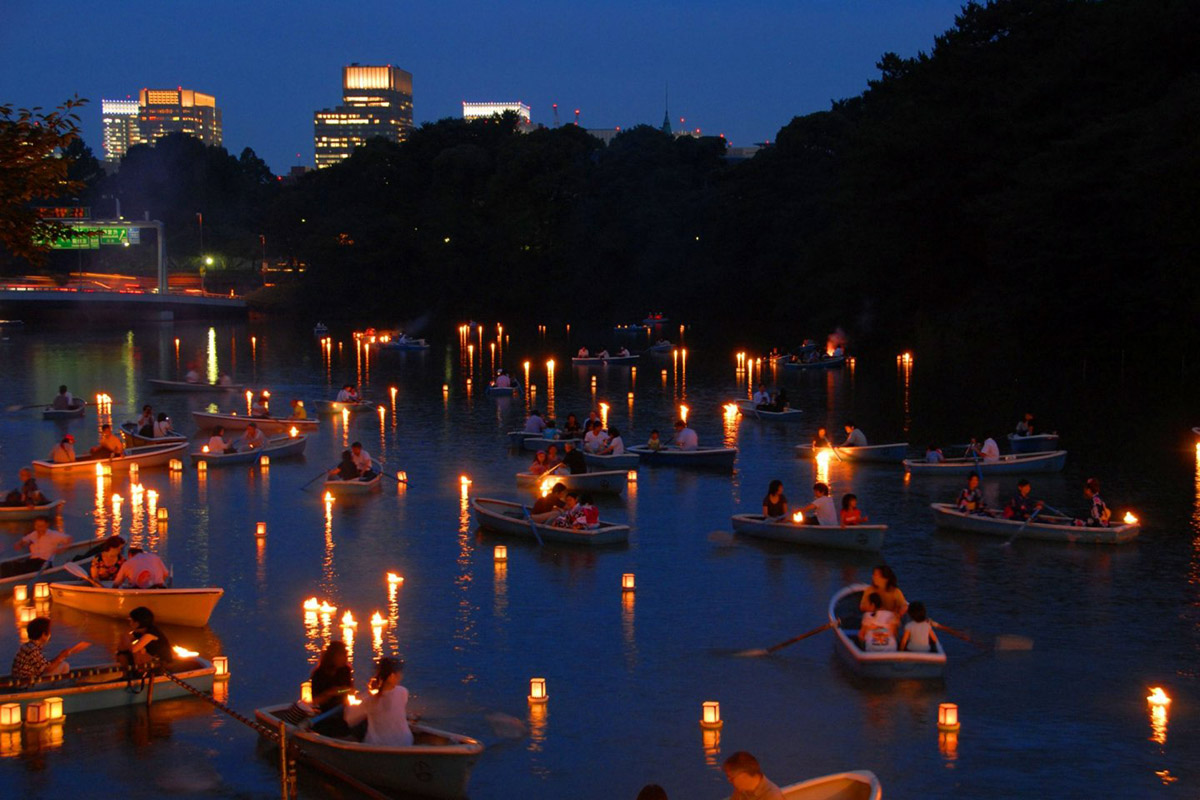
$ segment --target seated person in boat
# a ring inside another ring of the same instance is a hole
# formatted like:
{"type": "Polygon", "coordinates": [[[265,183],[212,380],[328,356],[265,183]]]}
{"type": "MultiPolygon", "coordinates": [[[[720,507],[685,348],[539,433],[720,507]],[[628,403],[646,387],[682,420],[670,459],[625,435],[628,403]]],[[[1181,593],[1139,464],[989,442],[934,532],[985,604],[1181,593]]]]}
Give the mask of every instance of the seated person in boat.
{"type": "Polygon", "coordinates": [[[1017,481],[1016,490],[1005,507],[1004,512],[1005,518],[1024,522],[1030,519],[1032,514],[1043,507],[1042,502],[1033,500],[1031,496],[1031,483],[1023,478],[1017,481]]]}
{"type": "Polygon", "coordinates": [[[550,444],[547,449],[547,470],[552,469],[562,463],[562,459],[559,454],[558,449],[556,445],[550,444]]]}
{"type": "Polygon", "coordinates": [[[681,450],[689,451],[698,449],[699,444],[697,435],[695,431],[686,425],[683,420],[677,420],[674,424],[675,433],[673,442],[674,446],[681,450]]]}
{"type": "Polygon", "coordinates": [[[571,441],[567,441],[564,445],[565,451],[562,462],[569,470],[569,474],[583,474],[587,472],[586,460],[582,452],[579,451],[571,441]]]}
{"type": "Polygon", "coordinates": [[[960,491],[956,504],[957,510],[963,513],[972,514],[988,514],[987,510],[979,484],[980,480],[978,473],[973,472],[968,477],[966,487],[960,491]]]}
{"type": "Polygon", "coordinates": [[[863,614],[857,638],[864,650],[875,652],[895,651],[897,647],[897,637],[899,617],[883,607],[882,599],[877,592],[869,590],[864,593],[864,601],[867,607],[863,614]]]}
{"type": "Polygon", "coordinates": [[[269,395],[264,391],[254,398],[251,408],[251,417],[265,418],[270,416],[269,405],[269,395]]]}
{"type": "Polygon", "coordinates": [[[589,358],[590,354],[588,348],[582,346],[577,353],[577,358],[589,358]]]}
{"type": "Polygon", "coordinates": [[[532,409],[524,427],[524,433],[542,434],[546,427],[546,423],[537,409],[532,409]]]}
{"type": "Polygon", "coordinates": [[[201,377],[194,365],[190,365],[185,376],[185,382],[195,384],[201,382],[201,377]]]}
{"type": "Polygon", "coordinates": [[[908,604],[902,592],[897,585],[897,579],[893,570],[888,565],[879,565],[874,568],[870,588],[864,593],[860,603],[860,611],[869,611],[867,602],[869,594],[876,594],[880,599],[881,603],[880,608],[892,612],[899,620],[907,612],[908,604]]]}
{"type": "Polygon", "coordinates": [[[546,439],[556,439],[559,435],[559,430],[555,419],[547,418],[545,422],[546,426],[542,433],[542,437],[546,439]]]}
{"type": "Polygon", "coordinates": [[[565,438],[579,438],[583,435],[583,430],[578,420],[577,416],[573,413],[569,413],[565,423],[559,434],[565,438]]]}
{"type": "Polygon", "coordinates": [[[619,358],[624,358],[630,356],[630,351],[626,347],[622,346],[618,350],[616,356],[619,358]]]}
{"type": "Polygon", "coordinates": [[[152,405],[144,405],[140,416],[135,423],[135,430],[138,436],[148,438],[153,437],[153,429],[155,420],[152,405]]]}
{"type": "MultiPolygon", "coordinates": [[[[330,642],[322,653],[316,666],[310,674],[312,702],[319,716],[335,709],[345,709],[345,696],[354,693],[355,687],[353,672],[344,642],[335,640],[330,642]]],[[[315,732],[328,736],[345,736],[351,732],[342,714],[334,713],[316,722],[312,727],[315,732]]]]}
{"type": "Polygon", "coordinates": [[[846,439],[841,446],[846,447],[864,447],[868,446],[868,442],[864,433],[856,427],[854,422],[847,422],[844,427],[847,435],[846,439]]]}
{"type": "Polygon", "coordinates": [[[307,420],[307,413],[302,400],[293,398],[290,403],[290,418],[296,420],[307,420]]]}
{"type": "Polygon", "coordinates": [[[53,659],[46,660],[44,649],[51,636],[51,620],[44,616],[35,618],[25,625],[28,641],[19,648],[13,660],[10,677],[15,681],[35,681],[41,678],[70,672],[70,667],[66,660],[71,655],[91,646],[89,642],[80,642],[58,653],[53,659]]]}
{"type": "Polygon", "coordinates": [[[599,511],[590,495],[581,495],[578,507],[580,516],[580,520],[585,528],[596,528],[599,524],[599,511]]]}
{"type": "Polygon", "coordinates": [[[531,509],[531,517],[535,522],[543,523],[558,516],[559,512],[566,507],[566,486],[561,482],[557,482],[545,496],[537,498],[531,509]]]}
{"type": "Polygon", "coordinates": [[[600,455],[623,455],[625,452],[625,446],[619,430],[615,427],[610,427],[607,432],[608,437],[606,442],[599,452],[600,455]]]}
{"type": "Polygon", "coordinates": [[[538,450],[535,456],[535,459],[528,469],[528,472],[533,475],[541,475],[549,469],[547,462],[547,454],[545,450],[538,450]]]}
{"type": "Polygon", "coordinates": [[[359,402],[359,398],[356,388],[351,384],[345,384],[336,396],[336,402],[343,403],[355,403],[359,402]]]}
{"type": "Polygon", "coordinates": [[[596,353],[595,357],[601,359],[606,359],[610,357],[610,355],[607,349],[603,349],[597,353],[596,353]]]}
{"type": "Polygon", "coordinates": [[[597,454],[603,449],[607,442],[605,433],[599,421],[593,422],[590,429],[585,435],[583,439],[583,450],[588,453],[597,454]]]}
{"type": "Polygon", "coordinates": [[[512,380],[505,369],[503,368],[499,370],[494,382],[494,387],[499,389],[512,388],[512,380]]]}
{"type": "Polygon", "coordinates": [[[232,445],[224,440],[224,436],[225,430],[223,426],[218,425],[214,427],[212,435],[204,447],[208,448],[205,452],[226,454],[230,454],[236,452],[232,445]]]}
{"type": "Polygon", "coordinates": [[[852,526],[867,523],[868,519],[861,511],[858,507],[857,496],[851,492],[843,496],[842,505],[840,516],[840,524],[843,526],[852,526]]]}
{"type": "Polygon", "coordinates": [[[660,438],[659,431],[656,429],[651,430],[647,444],[647,448],[653,452],[659,451],[662,447],[662,442],[660,438]]]}
{"type": "Polygon", "coordinates": [[[790,408],[790,402],[786,394],[786,390],[781,388],[776,395],[772,404],[767,410],[778,413],[786,411],[790,408]]]}
{"type": "Polygon", "coordinates": [[[567,491],[565,497],[565,502],[563,507],[555,517],[550,520],[549,524],[555,527],[581,529],[586,527],[584,512],[579,502],[579,495],[573,491],[567,491]]]}
{"type": "Polygon", "coordinates": [[[94,581],[112,581],[116,576],[125,562],[123,551],[125,540],[119,536],[112,536],[103,543],[101,551],[94,557],[90,566],[90,575],[94,581]]]}
{"type": "Polygon", "coordinates": [[[814,519],[811,515],[815,515],[815,524],[826,526],[835,526],[839,524],[837,510],[832,499],[828,485],[822,482],[818,482],[813,485],[814,500],[799,510],[805,514],[810,515],[807,521],[814,525],[814,519]]]}
{"type": "Polygon", "coordinates": [[[1030,413],[1026,413],[1020,421],[1016,425],[1015,430],[1016,436],[1029,436],[1034,435],[1034,424],[1033,426],[1034,415],[1030,413]]]}
{"type": "Polygon", "coordinates": [[[723,762],[722,769],[727,780],[735,790],[728,800],[785,800],[780,788],[765,776],[757,759],[751,754],[745,751],[739,751],[734,753],[723,762]]]}
{"type": "Polygon", "coordinates": [[[76,461],[76,454],[74,448],[74,436],[68,433],[52,450],[48,459],[54,463],[70,463],[76,461]]]}
{"type": "Polygon", "coordinates": [[[45,505],[49,502],[40,490],[31,470],[22,467],[19,471],[20,488],[14,490],[6,496],[4,505],[10,507],[27,507],[32,508],[36,506],[45,505]]]}
{"type": "Polygon", "coordinates": [[[812,448],[814,452],[821,449],[832,449],[834,445],[828,436],[826,428],[820,426],[812,442],[812,448]]]}
{"type": "Polygon", "coordinates": [[[1000,456],[999,446],[994,438],[990,437],[986,437],[983,444],[980,448],[979,453],[980,457],[986,462],[995,462],[999,460],[1000,456]]]}
{"type": "Polygon", "coordinates": [[[910,620],[905,626],[899,649],[903,651],[920,652],[934,652],[939,639],[933,629],[933,622],[927,618],[927,613],[924,603],[920,601],[915,601],[908,606],[908,615],[910,620]]]}
{"type": "Polygon", "coordinates": [[[267,442],[267,438],[259,429],[256,423],[250,422],[240,438],[242,452],[263,447],[267,442]]]}
{"type": "Polygon", "coordinates": [[[841,358],[845,355],[843,346],[841,343],[837,343],[829,357],[834,358],[841,358]]]}
{"type": "Polygon", "coordinates": [[[89,450],[90,457],[101,459],[124,456],[125,446],[120,438],[113,435],[111,424],[103,424],[101,428],[98,444],[89,450]]]}
{"type": "Polygon", "coordinates": [[[1100,485],[1098,479],[1090,478],[1085,482],[1084,495],[1090,502],[1088,517],[1084,520],[1076,519],[1073,524],[1091,527],[1108,527],[1110,523],[1111,511],[1100,496],[1100,485]]]}
{"type": "Polygon", "coordinates": [[[343,450],[339,465],[330,471],[329,475],[329,479],[346,481],[355,480],[359,477],[359,468],[355,462],[350,450],[343,450]]]}
{"type": "Polygon", "coordinates": [[[148,607],[140,606],[129,611],[130,630],[122,635],[117,653],[117,662],[126,668],[147,666],[154,660],[164,664],[170,663],[175,657],[167,636],[156,626],[153,612],[148,607]]]}
{"type": "Polygon", "coordinates": [[[154,424],[152,432],[152,438],[163,438],[176,435],[169,417],[166,413],[160,411],[154,424]]]}
{"type": "Polygon", "coordinates": [[[597,423],[601,422],[601,418],[596,410],[590,411],[587,419],[583,422],[582,426],[585,433],[593,427],[597,423]]]}
{"type": "Polygon", "coordinates": [[[763,499],[763,517],[770,519],[784,519],[788,513],[788,504],[787,499],[783,492],[783,482],[778,479],[774,479],[769,482],[767,495],[763,499]]]}
{"type": "Polygon", "coordinates": [[[945,460],[941,449],[934,444],[929,444],[925,452],[925,461],[928,463],[940,463],[945,460]]]}
{"type": "Polygon", "coordinates": [[[376,474],[373,468],[373,460],[370,454],[365,450],[360,442],[357,441],[351,444],[351,454],[355,464],[359,470],[359,477],[369,480],[376,474]]]}
{"type": "Polygon", "coordinates": [[[222,371],[219,374],[216,385],[223,387],[232,386],[233,382],[231,376],[227,373],[222,371]]]}
{"type": "Polygon", "coordinates": [[[169,571],[161,558],[154,554],[132,546],[129,551],[130,556],[117,572],[113,579],[113,588],[120,588],[127,583],[131,588],[142,589],[165,588],[169,580],[169,571]]]}
{"type": "Polygon", "coordinates": [[[384,657],[378,661],[375,673],[368,686],[375,693],[368,693],[359,705],[350,705],[343,711],[346,721],[351,727],[366,719],[367,727],[362,743],[383,747],[411,747],[414,740],[407,716],[408,689],[398,683],[402,676],[404,664],[402,660],[384,657]]]}
{"type": "Polygon", "coordinates": [[[16,563],[6,565],[6,572],[12,575],[38,571],[45,564],[52,561],[56,554],[71,544],[71,538],[67,535],[50,528],[50,521],[48,517],[38,517],[33,522],[33,530],[15,543],[14,550],[29,550],[29,557],[16,563]]]}
{"type": "Polygon", "coordinates": [[[74,405],[74,398],[68,390],[66,385],[60,385],[58,393],[52,401],[51,408],[55,410],[69,410],[74,405]]]}
{"type": "Polygon", "coordinates": [[[772,404],[772,399],[770,393],[766,391],[764,384],[760,383],[757,390],[752,397],[752,401],[756,408],[760,410],[768,410],[772,404]]]}

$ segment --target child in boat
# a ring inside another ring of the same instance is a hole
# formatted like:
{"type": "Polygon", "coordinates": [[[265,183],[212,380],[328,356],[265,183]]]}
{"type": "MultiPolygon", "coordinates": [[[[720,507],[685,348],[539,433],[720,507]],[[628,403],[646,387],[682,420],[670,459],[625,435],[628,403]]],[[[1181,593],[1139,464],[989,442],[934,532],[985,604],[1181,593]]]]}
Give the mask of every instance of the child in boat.
{"type": "Polygon", "coordinates": [[[903,651],[920,652],[934,652],[938,639],[933,630],[933,622],[927,618],[927,611],[922,601],[915,601],[908,606],[908,614],[910,621],[905,626],[899,649],[903,651]]]}
{"type": "Polygon", "coordinates": [[[1035,511],[1041,509],[1043,505],[1041,501],[1036,501],[1031,498],[1031,485],[1028,480],[1023,478],[1017,481],[1017,490],[1012,496],[1004,509],[1004,518],[1023,522],[1029,520],[1035,511]]]}
{"type": "Polygon", "coordinates": [[[849,493],[843,496],[840,518],[841,526],[851,526],[865,523],[869,520],[859,509],[857,503],[857,498],[855,494],[849,493]]]}
{"type": "Polygon", "coordinates": [[[662,446],[658,429],[654,429],[650,433],[649,439],[647,443],[648,450],[649,449],[656,452],[660,450],[662,446]]]}
{"type": "Polygon", "coordinates": [[[986,514],[986,507],[979,486],[979,474],[971,473],[968,477],[967,487],[961,490],[956,505],[959,512],[971,514],[986,514]]]}
{"type": "Polygon", "coordinates": [[[1078,526],[1097,527],[1108,527],[1112,513],[1099,495],[1100,487],[1098,479],[1090,478],[1085,482],[1084,493],[1090,501],[1089,517],[1085,520],[1075,519],[1074,524],[1078,526]]]}
{"type": "Polygon", "coordinates": [[[535,456],[535,460],[530,466],[528,470],[532,475],[542,475],[548,468],[546,450],[538,450],[535,456]]]}
{"type": "Polygon", "coordinates": [[[858,634],[858,641],[865,650],[873,652],[895,651],[897,647],[896,636],[899,618],[892,612],[882,608],[882,601],[878,593],[868,590],[864,597],[867,609],[863,615],[858,634]]]}
{"type": "Polygon", "coordinates": [[[546,439],[553,439],[558,438],[559,432],[556,422],[553,418],[548,418],[545,423],[545,427],[542,433],[542,437],[546,439]]]}
{"type": "Polygon", "coordinates": [[[576,521],[575,528],[595,528],[599,526],[599,512],[590,495],[583,495],[580,500],[578,507],[580,514],[576,521]]]}
{"type": "Polygon", "coordinates": [[[583,523],[576,525],[577,521],[582,521],[582,512],[580,508],[578,495],[574,492],[568,491],[565,496],[565,503],[562,509],[557,516],[552,519],[549,524],[555,527],[566,528],[573,528],[584,527],[583,523]]]}

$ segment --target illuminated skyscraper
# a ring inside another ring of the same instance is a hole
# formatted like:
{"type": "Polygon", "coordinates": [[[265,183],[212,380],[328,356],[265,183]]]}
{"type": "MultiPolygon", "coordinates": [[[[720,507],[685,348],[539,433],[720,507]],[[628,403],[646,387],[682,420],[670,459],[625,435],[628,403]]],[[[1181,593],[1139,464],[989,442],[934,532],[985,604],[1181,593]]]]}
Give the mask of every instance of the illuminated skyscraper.
{"type": "Polygon", "coordinates": [[[101,103],[102,113],[102,131],[105,164],[117,165],[129,148],[140,141],[138,126],[139,104],[134,100],[113,100],[103,99],[101,103]]]}
{"type": "Polygon", "coordinates": [[[353,64],[343,68],[343,105],[314,112],[314,146],[316,168],[322,168],[335,164],[349,157],[355,148],[372,138],[380,137],[395,142],[404,140],[413,126],[412,73],[392,66],[364,66],[353,64]]]}
{"type": "Polygon", "coordinates": [[[216,106],[214,97],[200,92],[178,88],[174,90],[166,89],[142,89],[139,95],[138,125],[140,142],[151,143],[169,133],[182,132],[198,138],[207,145],[221,146],[223,141],[221,110],[216,106]]]}

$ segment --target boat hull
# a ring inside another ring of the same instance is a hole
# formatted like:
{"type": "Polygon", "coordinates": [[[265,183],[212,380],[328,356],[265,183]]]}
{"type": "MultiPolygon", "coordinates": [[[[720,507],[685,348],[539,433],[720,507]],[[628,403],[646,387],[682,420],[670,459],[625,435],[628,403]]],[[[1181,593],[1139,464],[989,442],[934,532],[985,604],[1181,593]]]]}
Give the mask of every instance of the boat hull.
{"type": "Polygon", "coordinates": [[[372,403],[364,401],[355,403],[323,400],[317,400],[314,404],[316,413],[323,415],[340,415],[344,410],[348,411],[351,415],[370,412],[375,412],[377,407],[372,403]]]}
{"type": "Polygon", "coordinates": [[[192,383],[184,381],[174,381],[158,379],[147,379],[153,391],[165,392],[209,393],[214,392],[228,392],[241,391],[245,389],[244,384],[236,384],[220,385],[204,383],[192,383]]]}
{"type": "Polygon", "coordinates": [[[544,450],[552,445],[557,447],[560,454],[564,452],[566,443],[572,443],[578,450],[582,444],[582,440],[577,438],[567,439],[546,439],[539,436],[533,436],[531,437],[526,437],[521,441],[521,446],[523,450],[535,452],[539,450],[544,450]]]}
{"type": "Polygon", "coordinates": [[[620,455],[602,455],[585,453],[585,462],[589,468],[594,468],[602,470],[627,470],[636,469],[640,462],[640,458],[637,454],[628,452],[620,455]]]}
{"type": "Polygon", "coordinates": [[[514,396],[520,393],[520,388],[519,384],[515,384],[509,387],[502,387],[490,386],[485,390],[487,395],[493,397],[509,397],[514,396]]]}
{"type": "Polygon", "coordinates": [[[212,467],[217,467],[257,463],[262,456],[266,455],[273,459],[303,456],[308,437],[301,435],[294,437],[280,437],[268,440],[267,444],[261,447],[229,454],[196,452],[189,454],[193,463],[206,462],[212,467]]]}
{"type": "MultiPolygon", "coordinates": [[[[896,463],[902,462],[906,457],[908,449],[908,442],[857,447],[838,447],[831,453],[833,460],[861,462],[896,463]]],[[[814,450],[811,444],[802,444],[795,447],[796,457],[812,459],[814,455],[814,450]]],[[[829,448],[820,448],[824,450],[829,448]]]]}
{"type": "Polygon", "coordinates": [[[569,490],[585,493],[608,494],[622,494],[627,487],[628,479],[626,470],[607,470],[575,474],[560,472],[537,475],[526,472],[517,474],[516,478],[518,486],[539,490],[544,481],[549,481],[551,485],[560,482],[569,490]]]}
{"type": "Polygon", "coordinates": [[[1058,450],[1059,438],[1058,434],[1040,434],[1028,436],[1022,436],[1011,433],[1007,436],[1011,452],[1015,454],[1047,452],[1052,452],[1058,450]]]}
{"type": "Polygon", "coordinates": [[[612,356],[605,358],[580,358],[576,357],[572,358],[572,366],[578,366],[588,367],[599,366],[615,366],[635,364],[641,356],[635,355],[628,356],[612,356]]]}
{"type": "Polygon", "coordinates": [[[76,398],[76,402],[70,407],[66,409],[55,409],[50,406],[46,406],[42,412],[42,420],[63,420],[76,418],[80,418],[84,415],[87,405],[85,401],[76,398]]]}
{"type": "Polygon", "coordinates": [[[654,466],[666,466],[688,468],[716,468],[732,469],[738,453],[737,448],[702,448],[694,450],[680,450],[671,446],[655,451],[644,445],[636,445],[627,449],[627,452],[636,453],[642,463],[654,466]]]}
{"type": "MultiPolygon", "coordinates": [[[[297,743],[307,755],[372,786],[398,792],[436,798],[465,798],[471,772],[484,746],[474,739],[418,724],[410,724],[414,735],[414,745],[409,747],[382,747],[327,737],[286,723],[289,742],[297,743]]],[[[282,720],[279,716],[290,707],[282,705],[255,710],[255,717],[267,729],[277,731],[282,720]]]]}
{"type": "Polygon", "coordinates": [[[145,437],[136,433],[136,422],[125,422],[120,425],[121,432],[131,447],[161,444],[174,444],[188,441],[187,437],[183,435],[177,435],[157,438],[151,437],[145,437]]]}
{"type": "Polygon", "coordinates": [[[799,421],[803,416],[803,412],[799,409],[789,409],[785,411],[771,411],[758,409],[752,400],[742,400],[736,402],[739,413],[744,416],[764,421],[778,421],[782,422],[793,421],[799,421]]]}
{"type": "Polygon", "coordinates": [[[50,584],[51,597],[54,604],[104,616],[125,619],[133,608],[144,605],[153,612],[156,623],[196,627],[205,627],[224,590],[220,588],[118,589],[97,587],[80,583],[55,582],[50,584]]]}
{"type": "Polygon", "coordinates": [[[846,360],[845,356],[838,356],[840,357],[826,358],[811,362],[791,361],[783,361],[783,367],[790,369],[823,369],[840,367],[844,365],[846,360]]]}
{"type": "Polygon", "coordinates": [[[835,635],[833,647],[839,659],[850,669],[864,678],[877,679],[939,679],[944,677],[947,661],[945,653],[938,644],[938,652],[920,653],[903,651],[883,652],[871,652],[861,649],[855,637],[862,617],[859,607],[862,592],[870,587],[863,584],[855,584],[841,589],[830,601],[828,612],[830,622],[835,624],[833,631],[835,635]]]}
{"type": "MultiPolygon", "coordinates": [[[[19,703],[22,707],[22,719],[28,705],[52,697],[62,698],[64,714],[69,715],[89,711],[136,705],[193,695],[164,675],[156,675],[153,679],[154,686],[152,696],[148,686],[133,692],[122,669],[116,664],[74,670],[67,676],[39,682],[24,690],[16,690],[11,685],[0,688],[0,703],[19,703]]],[[[203,692],[212,693],[215,671],[211,663],[201,658],[192,658],[171,663],[170,669],[175,676],[203,692]]],[[[140,679],[134,679],[134,690],[141,684],[140,679]]]]}
{"type": "Polygon", "coordinates": [[[1019,538],[1071,543],[1092,544],[1124,544],[1137,538],[1140,532],[1139,524],[1113,524],[1106,528],[1044,523],[1035,520],[1027,524],[1021,521],[961,512],[952,504],[934,503],[931,506],[937,527],[987,535],[1010,538],[1019,533],[1019,538]]]}
{"type": "Polygon", "coordinates": [[[860,771],[856,770],[824,776],[781,787],[782,796],[787,800],[882,800],[882,785],[874,773],[864,770],[860,771]]]}
{"type": "Polygon", "coordinates": [[[30,507],[26,506],[12,507],[0,506],[0,522],[32,520],[44,516],[52,518],[61,516],[65,501],[59,500],[47,504],[30,507]]]}
{"type": "Polygon", "coordinates": [[[366,494],[380,489],[382,480],[382,473],[377,473],[372,479],[366,481],[357,479],[353,480],[325,480],[324,485],[325,491],[330,492],[337,496],[366,494]]]}
{"type": "MultiPolygon", "coordinates": [[[[46,582],[59,578],[67,578],[70,574],[66,569],[65,564],[83,556],[88,551],[100,544],[102,540],[79,540],[71,543],[54,557],[55,564],[40,571],[20,573],[0,578],[0,596],[6,596],[12,592],[16,585],[25,585],[28,589],[36,582],[46,582]]],[[[26,558],[28,554],[4,559],[0,563],[0,574],[6,572],[16,563],[26,558]]],[[[80,564],[86,569],[89,564],[80,564]]],[[[33,592],[29,591],[28,595],[32,598],[33,592]]]]}
{"type": "MultiPolygon", "coordinates": [[[[533,539],[531,524],[525,517],[522,504],[483,498],[476,498],[472,500],[476,521],[480,526],[496,532],[533,539]]],[[[599,528],[579,530],[555,527],[551,525],[534,523],[543,541],[588,546],[620,544],[628,542],[629,526],[601,521],[599,528]]]]}
{"type": "Polygon", "coordinates": [[[1019,455],[1005,455],[994,461],[977,460],[969,458],[955,458],[933,463],[918,459],[907,459],[903,462],[905,467],[910,473],[931,475],[962,476],[977,472],[984,478],[999,474],[1006,475],[1048,473],[1061,472],[1065,464],[1067,454],[1066,450],[1047,453],[1038,453],[1019,455]]]}
{"type": "Polygon", "coordinates": [[[210,430],[217,425],[221,425],[228,431],[245,430],[250,422],[254,422],[265,433],[287,433],[292,426],[302,433],[315,432],[320,424],[317,420],[309,419],[296,420],[288,418],[256,417],[194,411],[192,415],[197,427],[203,430],[210,430]]]}
{"type": "Polygon", "coordinates": [[[761,515],[742,514],[731,517],[734,533],[770,540],[817,547],[869,551],[877,551],[882,548],[887,530],[887,525],[827,526],[796,523],[788,519],[780,521],[767,519],[761,515]]]}
{"type": "Polygon", "coordinates": [[[123,457],[104,459],[84,458],[71,462],[60,463],[38,460],[33,462],[35,474],[55,476],[60,475],[75,475],[89,472],[94,473],[97,463],[107,464],[115,472],[128,470],[130,464],[136,463],[142,469],[167,465],[172,459],[181,458],[188,447],[186,440],[179,443],[151,445],[127,448],[123,457]]]}

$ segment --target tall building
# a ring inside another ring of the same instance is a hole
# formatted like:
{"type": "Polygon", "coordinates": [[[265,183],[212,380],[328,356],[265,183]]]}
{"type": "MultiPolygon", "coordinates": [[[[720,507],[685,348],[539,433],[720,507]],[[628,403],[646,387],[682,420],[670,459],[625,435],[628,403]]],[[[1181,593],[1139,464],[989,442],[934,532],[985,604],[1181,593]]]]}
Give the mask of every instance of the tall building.
{"type": "Polygon", "coordinates": [[[109,166],[117,165],[131,146],[139,142],[138,120],[139,106],[136,100],[115,100],[101,99],[104,162],[109,166]]]}
{"type": "Polygon", "coordinates": [[[323,168],[337,163],[349,157],[355,148],[373,138],[380,137],[395,142],[403,141],[413,126],[413,94],[411,73],[393,66],[363,66],[355,63],[343,68],[343,103],[337,107],[314,112],[314,147],[316,168],[323,168]]]}
{"type": "Polygon", "coordinates": [[[474,102],[462,101],[463,119],[468,120],[485,119],[511,111],[517,115],[517,124],[519,131],[528,133],[534,127],[531,121],[531,108],[520,101],[512,102],[474,102]]]}
{"type": "Polygon", "coordinates": [[[151,143],[170,133],[181,132],[196,137],[208,145],[221,146],[223,140],[221,110],[217,107],[213,96],[191,90],[179,89],[142,89],[139,94],[138,126],[140,142],[151,143]]]}

